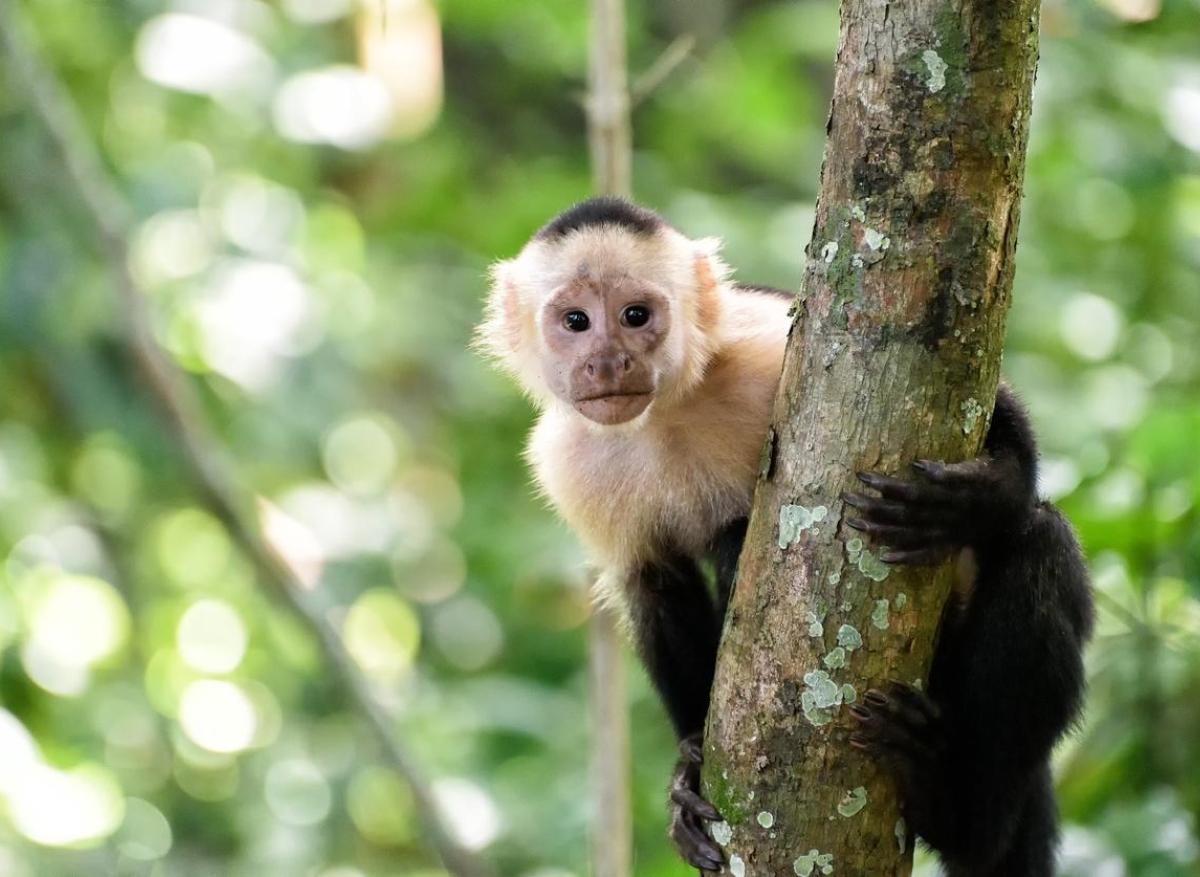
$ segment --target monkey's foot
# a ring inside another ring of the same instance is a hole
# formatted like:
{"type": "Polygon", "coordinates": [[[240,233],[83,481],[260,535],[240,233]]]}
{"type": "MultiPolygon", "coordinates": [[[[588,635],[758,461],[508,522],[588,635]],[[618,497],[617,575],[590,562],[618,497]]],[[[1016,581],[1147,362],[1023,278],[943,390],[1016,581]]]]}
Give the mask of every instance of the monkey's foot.
{"type": "Polygon", "coordinates": [[[697,733],[684,738],[679,745],[681,757],[677,764],[670,786],[671,818],[669,835],[681,857],[703,873],[719,873],[724,860],[720,847],[709,837],[705,828],[705,822],[721,821],[722,817],[713,805],[699,795],[700,767],[703,763],[701,734],[697,733]]]}
{"type": "Polygon", "coordinates": [[[983,458],[952,464],[920,459],[912,464],[918,480],[909,482],[877,473],[859,472],[858,479],[881,495],[846,493],[842,499],[859,513],[846,519],[847,525],[865,533],[888,548],[880,557],[888,563],[931,564],[941,561],[960,548],[981,544],[1001,535],[1018,531],[1032,508],[1032,500],[1015,469],[983,458]]]}
{"type": "Polygon", "coordinates": [[[928,840],[939,833],[938,829],[950,814],[946,812],[944,796],[948,742],[941,712],[937,704],[921,691],[903,683],[891,682],[883,690],[871,689],[865,694],[862,703],[849,706],[849,710],[858,727],[849,737],[850,745],[868,754],[893,776],[900,792],[903,810],[910,827],[928,840]]]}

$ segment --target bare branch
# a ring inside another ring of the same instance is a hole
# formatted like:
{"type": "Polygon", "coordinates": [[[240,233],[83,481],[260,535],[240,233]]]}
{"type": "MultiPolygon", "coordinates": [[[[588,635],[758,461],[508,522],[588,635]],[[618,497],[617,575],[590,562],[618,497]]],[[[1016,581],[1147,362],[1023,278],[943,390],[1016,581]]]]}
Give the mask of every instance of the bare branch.
{"type": "MultiPolygon", "coordinates": [[[[632,873],[632,845],[629,734],[624,665],[619,634],[611,611],[597,606],[589,623],[590,686],[593,739],[592,777],[594,809],[592,832],[593,873],[601,877],[629,877],[632,873]]],[[[589,92],[585,100],[595,189],[601,194],[629,196],[631,187],[631,126],[626,64],[624,0],[592,0],[589,92]]]]}
{"type": "Polygon", "coordinates": [[[641,75],[637,77],[631,87],[631,106],[637,107],[652,95],[662,84],[694,51],[697,40],[693,34],[684,34],[672,41],[653,63],[641,75]]]}

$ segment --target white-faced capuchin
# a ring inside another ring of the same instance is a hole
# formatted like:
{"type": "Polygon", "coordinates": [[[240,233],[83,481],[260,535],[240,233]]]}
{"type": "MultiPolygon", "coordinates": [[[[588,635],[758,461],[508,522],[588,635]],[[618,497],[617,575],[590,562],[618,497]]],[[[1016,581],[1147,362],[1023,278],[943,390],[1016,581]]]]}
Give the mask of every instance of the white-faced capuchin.
{"type": "MultiPolygon", "coordinates": [[[[712,240],[690,240],[652,212],[619,199],[601,198],[578,204],[543,227],[514,259],[497,263],[478,342],[514,375],[542,412],[526,449],[537,482],[600,568],[599,597],[622,608],[639,653],[677,730],[682,756],[671,785],[671,837],[685,860],[703,871],[719,871],[723,855],[704,825],[721,817],[697,792],[701,745],[722,622],[745,531],[790,323],[791,294],[734,283],[712,240]],[[712,559],[717,579],[714,599],[698,562],[712,559]]],[[[865,472],[859,476],[870,492],[843,496],[841,523],[878,541],[889,563],[929,563],[955,554],[974,570],[968,593],[947,609],[926,691],[895,683],[871,690],[850,711],[856,726],[848,741],[877,759],[896,777],[908,826],[939,854],[950,876],[1051,875],[1058,823],[1049,765],[1051,748],[1077,716],[1085,686],[1081,652],[1091,630],[1092,609],[1086,568],[1071,528],[1056,509],[1036,496],[1036,448],[1028,417],[1010,391],[1001,386],[982,457],[963,463],[915,462],[913,481],[865,472]]]]}

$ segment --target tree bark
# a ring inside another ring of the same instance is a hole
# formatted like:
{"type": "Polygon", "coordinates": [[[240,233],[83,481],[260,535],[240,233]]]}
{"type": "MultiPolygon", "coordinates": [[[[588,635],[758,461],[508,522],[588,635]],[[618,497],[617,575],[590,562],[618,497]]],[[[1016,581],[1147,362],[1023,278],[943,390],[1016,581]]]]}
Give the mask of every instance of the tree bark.
{"type": "Polygon", "coordinates": [[[890,678],[921,684],[928,671],[951,569],[887,567],[843,520],[842,491],[855,489],[857,471],[904,472],[914,458],[963,460],[979,453],[994,402],[1008,305],[1037,47],[1037,0],[938,0],[926,3],[843,0],[834,93],[814,231],[739,574],[726,621],[705,741],[704,792],[728,820],[714,829],[735,875],[825,874],[902,875],[910,873],[912,848],[890,780],[849,744],[845,705],[890,678]]]}

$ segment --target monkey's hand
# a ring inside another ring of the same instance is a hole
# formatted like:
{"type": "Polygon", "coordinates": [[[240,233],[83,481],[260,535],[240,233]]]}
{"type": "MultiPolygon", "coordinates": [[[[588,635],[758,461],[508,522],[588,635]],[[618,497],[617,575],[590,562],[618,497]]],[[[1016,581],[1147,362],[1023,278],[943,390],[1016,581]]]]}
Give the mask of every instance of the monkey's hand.
{"type": "Polygon", "coordinates": [[[846,519],[847,525],[865,533],[889,548],[880,557],[888,563],[935,564],[964,547],[982,549],[1021,534],[1031,519],[1035,498],[1012,460],[981,457],[966,462],[950,464],[922,459],[912,464],[917,480],[905,481],[877,473],[858,473],[859,480],[879,493],[879,497],[855,493],[845,494],[842,499],[859,513],[846,519]]]}
{"type": "Polygon", "coordinates": [[[700,767],[703,763],[702,748],[702,734],[696,733],[684,738],[679,745],[681,755],[672,778],[670,789],[671,815],[669,835],[681,857],[703,873],[719,873],[724,860],[720,848],[707,834],[703,823],[722,820],[721,814],[699,794],[700,767]]]}
{"type": "Polygon", "coordinates": [[[942,713],[937,704],[921,691],[900,682],[891,682],[884,690],[870,689],[861,703],[849,706],[849,710],[858,727],[849,737],[850,744],[870,756],[892,775],[899,790],[903,812],[909,829],[936,847],[953,825],[954,805],[946,799],[948,738],[942,713]]]}

